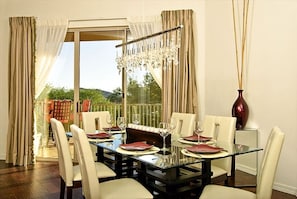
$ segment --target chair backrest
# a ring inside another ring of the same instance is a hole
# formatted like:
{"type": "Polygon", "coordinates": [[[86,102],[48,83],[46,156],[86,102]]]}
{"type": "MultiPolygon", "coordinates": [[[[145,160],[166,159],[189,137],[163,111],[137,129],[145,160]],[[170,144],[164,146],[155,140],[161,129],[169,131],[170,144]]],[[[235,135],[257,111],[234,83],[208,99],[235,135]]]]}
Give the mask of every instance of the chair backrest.
{"type": "MultiPolygon", "coordinates": [[[[236,128],[236,118],[234,117],[217,116],[211,115],[206,115],[204,119],[203,125],[203,129],[204,131],[201,135],[213,137],[217,142],[217,144],[223,147],[227,150],[231,151],[234,143],[234,139],[236,128]]],[[[231,174],[232,163],[232,159],[230,158],[222,158],[224,159],[220,159],[212,161],[212,165],[214,165],[223,169],[227,171],[227,175],[230,176],[231,174]]]]}
{"type": "Polygon", "coordinates": [[[91,132],[95,132],[96,128],[95,119],[98,118],[100,119],[98,121],[99,129],[105,128],[110,126],[109,125],[106,120],[106,118],[111,114],[107,111],[100,111],[98,112],[82,112],[82,118],[83,130],[88,133],[91,132]]]}
{"type": "Polygon", "coordinates": [[[50,123],[50,120],[53,116],[54,105],[53,100],[45,100],[45,112],[47,116],[47,118],[46,118],[48,123],[50,123]]]}
{"type": "Polygon", "coordinates": [[[285,134],[278,128],[280,127],[274,127],[271,132],[269,137],[265,148],[261,166],[259,170],[257,186],[256,195],[257,195],[257,199],[270,199],[272,194],[272,189],[276,171],[280,155],[284,140],[285,134]]]}
{"type": "Polygon", "coordinates": [[[87,99],[86,99],[82,101],[81,112],[89,112],[91,107],[91,100],[87,99]]]}
{"type": "Polygon", "coordinates": [[[63,179],[67,187],[68,186],[73,186],[73,164],[71,155],[67,138],[63,124],[58,120],[54,118],[51,118],[50,122],[51,122],[52,129],[55,137],[58,153],[59,167],[59,171],[60,175],[63,179]]]}
{"type": "Polygon", "coordinates": [[[72,102],[71,100],[54,100],[53,102],[54,104],[53,113],[52,117],[55,118],[63,123],[68,123],[70,119],[71,106],[72,102]]]}
{"type": "Polygon", "coordinates": [[[196,115],[191,113],[183,113],[173,112],[171,118],[171,119],[175,119],[176,125],[175,129],[173,131],[171,136],[171,140],[174,141],[181,137],[189,136],[193,135],[194,128],[196,115]]]}
{"type": "Polygon", "coordinates": [[[95,164],[89,142],[88,141],[87,137],[83,130],[81,129],[77,126],[73,124],[70,127],[74,139],[74,143],[77,150],[77,155],[79,163],[82,176],[82,184],[83,192],[84,196],[86,199],[99,198],[99,183],[96,172],[95,164]]]}

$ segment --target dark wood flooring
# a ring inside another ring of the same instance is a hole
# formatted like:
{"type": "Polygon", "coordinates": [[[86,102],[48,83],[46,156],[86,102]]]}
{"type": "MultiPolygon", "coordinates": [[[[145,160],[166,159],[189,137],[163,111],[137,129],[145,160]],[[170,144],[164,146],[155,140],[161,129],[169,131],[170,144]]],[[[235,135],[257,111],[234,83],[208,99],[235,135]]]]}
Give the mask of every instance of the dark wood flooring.
{"type": "MultiPolygon", "coordinates": [[[[59,189],[60,183],[60,179],[58,170],[58,166],[57,162],[37,162],[36,164],[25,167],[15,167],[0,160],[0,198],[3,199],[58,199],[60,190],[59,189]]],[[[237,184],[241,184],[254,183],[254,178],[249,175],[242,172],[237,172],[237,184]]],[[[295,196],[276,191],[273,191],[272,199],[296,199],[295,196]]],[[[82,199],[81,190],[80,188],[74,190],[73,199],[82,199]]],[[[256,190],[253,187],[251,190],[252,191],[256,190]]]]}

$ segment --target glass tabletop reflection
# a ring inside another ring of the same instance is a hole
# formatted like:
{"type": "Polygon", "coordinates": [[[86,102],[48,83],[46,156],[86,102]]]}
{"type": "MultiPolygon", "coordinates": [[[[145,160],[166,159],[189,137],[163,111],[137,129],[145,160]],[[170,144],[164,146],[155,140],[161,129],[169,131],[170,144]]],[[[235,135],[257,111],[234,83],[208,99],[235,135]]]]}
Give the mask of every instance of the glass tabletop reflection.
{"type": "MultiPolygon", "coordinates": [[[[120,154],[124,156],[128,156],[145,164],[161,169],[166,169],[173,168],[196,163],[202,162],[209,158],[207,158],[207,155],[199,158],[199,154],[197,157],[190,156],[181,152],[187,147],[191,146],[190,144],[186,144],[178,142],[173,142],[169,148],[168,147],[166,152],[161,150],[158,152],[151,154],[142,155],[141,153],[135,153],[135,155],[120,154]]],[[[220,147],[224,148],[224,152],[225,156],[224,157],[234,156],[248,153],[255,152],[262,150],[263,149],[251,147],[245,145],[239,144],[235,144],[231,145],[226,143],[215,143],[220,147]]],[[[117,153],[119,153],[118,149],[120,145],[126,143],[125,134],[115,134],[113,141],[93,143],[98,147],[117,153]]],[[[217,159],[212,156],[208,159],[217,159]]]]}

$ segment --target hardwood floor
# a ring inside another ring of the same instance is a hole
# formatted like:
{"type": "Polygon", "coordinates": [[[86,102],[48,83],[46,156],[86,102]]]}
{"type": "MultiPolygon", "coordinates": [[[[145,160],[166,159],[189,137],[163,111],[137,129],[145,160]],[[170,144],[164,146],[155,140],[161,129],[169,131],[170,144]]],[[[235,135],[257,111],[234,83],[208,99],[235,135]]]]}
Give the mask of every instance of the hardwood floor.
{"type": "MultiPolygon", "coordinates": [[[[54,199],[59,198],[59,193],[60,179],[58,169],[58,162],[38,162],[34,165],[31,165],[27,167],[12,167],[12,165],[8,164],[1,160],[0,161],[0,198],[3,199],[54,199]]],[[[249,183],[253,183],[255,179],[249,175],[242,172],[237,172],[237,184],[249,183]]],[[[273,191],[272,199],[296,199],[295,196],[276,191],[273,191]]],[[[82,197],[81,188],[79,188],[74,190],[73,199],[81,199],[82,197]]],[[[255,189],[250,189],[253,191],[255,189]]]]}

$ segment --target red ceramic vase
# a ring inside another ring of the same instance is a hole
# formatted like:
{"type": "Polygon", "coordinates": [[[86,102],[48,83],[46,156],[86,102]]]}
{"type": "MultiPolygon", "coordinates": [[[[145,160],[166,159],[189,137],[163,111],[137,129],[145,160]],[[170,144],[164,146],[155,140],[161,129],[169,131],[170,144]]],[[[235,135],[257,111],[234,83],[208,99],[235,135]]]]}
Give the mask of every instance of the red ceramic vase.
{"type": "Polygon", "coordinates": [[[247,104],[243,97],[242,92],[243,94],[243,90],[239,89],[238,92],[238,96],[236,100],[233,105],[232,110],[232,116],[237,118],[236,125],[236,129],[239,130],[243,129],[245,126],[247,122],[249,114],[249,109],[247,104]]]}

